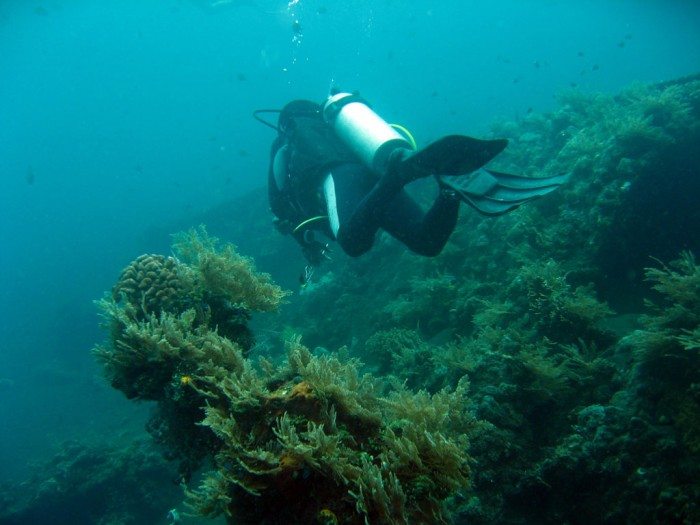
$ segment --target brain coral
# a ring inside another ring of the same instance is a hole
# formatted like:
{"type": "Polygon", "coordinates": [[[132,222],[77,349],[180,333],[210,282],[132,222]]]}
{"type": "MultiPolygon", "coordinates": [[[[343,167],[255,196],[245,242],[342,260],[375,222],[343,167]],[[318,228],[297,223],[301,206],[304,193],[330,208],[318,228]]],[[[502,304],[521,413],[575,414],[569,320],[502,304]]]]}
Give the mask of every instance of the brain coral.
{"type": "Polygon", "coordinates": [[[119,301],[123,296],[128,303],[140,307],[143,314],[156,313],[161,311],[176,312],[180,309],[180,299],[185,296],[190,286],[178,270],[178,262],[175,258],[152,254],[143,254],[133,261],[124,269],[117,283],[112,290],[112,296],[115,301],[119,301]]]}

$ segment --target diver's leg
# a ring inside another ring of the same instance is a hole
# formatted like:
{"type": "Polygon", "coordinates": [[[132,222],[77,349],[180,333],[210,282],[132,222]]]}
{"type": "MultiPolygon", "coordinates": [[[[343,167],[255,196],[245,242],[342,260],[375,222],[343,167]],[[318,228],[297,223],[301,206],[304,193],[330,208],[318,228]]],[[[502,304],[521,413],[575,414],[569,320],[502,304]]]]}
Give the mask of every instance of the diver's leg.
{"type": "Polygon", "coordinates": [[[337,235],[338,242],[347,254],[354,257],[366,253],[373,245],[377,231],[381,227],[403,243],[414,252],[429,256],[437,255],[445,245],[456,224],[460,200],[453,192],[443,188],[428,213],[424,214],[419,206],[403,189],[403,181],[393,177],[383,177],[377,181],[376,176],[362,165],[346,164],[333,169],[332,174],[335,187],[336,205],[340,225],[337,235]]]}
{"type": "Polygon", "coordinates": [[[457,223],[460,200],[454,193],[441,188],[439,193],[431,208],[425,214],[415,201],[403,190],[392,200],[391,206],[387,208],[380,226],[398,240],[405,244],[410,250],[421,255],[430,256],[436,256],[441,252],[453,231],[457,223]]]}
{"type": "Polygon", "coordinates": [[[334,168],[331,172],[334,185],[336,202],[335,207],[339,224],[339,228],[336,234],[337,241],[348,255],[355,257],[364,254],[372,247],[380,222],[381,213],[377,208],[383,208],[384,204],[383,199],[390,201],[394,193],[382,191],[376,194],[376,176],[364,166],[359,164],[345,164],[334,168]]]}

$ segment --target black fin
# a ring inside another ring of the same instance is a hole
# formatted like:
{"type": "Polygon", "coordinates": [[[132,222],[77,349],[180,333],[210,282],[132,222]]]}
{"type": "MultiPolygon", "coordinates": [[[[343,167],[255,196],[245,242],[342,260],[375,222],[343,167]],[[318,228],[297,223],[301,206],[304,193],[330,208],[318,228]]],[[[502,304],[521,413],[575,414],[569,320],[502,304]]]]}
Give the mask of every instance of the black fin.
{"type": "Polygon", "coordinates": [[[479,169],[504,150],[508,143],[506,139],[482,140],[460,135],[450,135],[440,139],[424,148],[410,155],[401,162],[400,169],[406,171],[411,179],[432,174],[448,176],[454,176],[466,174],[479,169]]]}
{"type": "Polygon", "coordinates": [[[517,190],[536,190],[546,188],[550,186],[558,186],[567,182],[570,178],[570,174],[563,174],[552,176],[534,178],[504,173],[486,169],[487,172],[496,178],[500,186],[504,188],[509,188],[517,190]]]}
{"type": "Polygon", "coordinates": [[[525,201],[517,202],[505,202],[488,198],[489,197],[476,197],[460,193],[460,199],[471,206],[483,215],[492,216],[496,216],[504,214],[516,208],[525,201]]]}
{"type": "Polygon", "coordinates": [[[451,178],[438,177],[440,184],[455,191],[463,201],[485,215],[499,215],[507,212],[528,201],[545,195],[556,189],[568,180],[569,174],[542,178],[531,178],[485,170],[480,170],[463,177],[451,178]]]}

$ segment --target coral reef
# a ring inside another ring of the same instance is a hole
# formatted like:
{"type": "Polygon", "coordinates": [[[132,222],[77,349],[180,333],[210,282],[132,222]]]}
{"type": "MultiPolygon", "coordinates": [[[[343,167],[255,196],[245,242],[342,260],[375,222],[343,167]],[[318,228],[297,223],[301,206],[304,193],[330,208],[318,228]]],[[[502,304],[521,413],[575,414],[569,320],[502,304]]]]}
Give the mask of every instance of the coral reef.
{"type": "MultiPolygon", "coordinates": [[[[284,295],[230,247],[221,248],[201,230],[177,236],[174,259],[149,255],[126,271],[112,298],[100,302],[111,336],[96,352],[111,383],[131,398],[155,400],[158,406],[148,429],[172,459],[180,461],[183,478],[202,467],[206,472],[188,487],[188,501],[199,515],[224,515],[235,523],[607,523],[700,523],[700,271],[692,253],[700,253],[700,213],[696,203],[700,178],[700,80],[691,79],[654,86],[634,86],[615,96],[564,93],[557,111],[494,125],[494,135],[509,137],[511,144],[494,168],[537,175],[572,174],[571,182],[552,195],[495,220],[463,212],[458,228],[440,257],[429,259],[413,256],[386,236],[380,236],[373,250],[358,260],[335,256],[330,270],[266,319],[257,336],[300,333],[307,346],[288,334],[285,358],[272,339],[253,349],[250,311],[273,311],[284,295]]],[[[283,250],[268,243],[251,252],[271,264],[283,250]]],[[[232,226],[226,236],[247,238],[232,226]]]]}
{"type": "Polygon", "coordinates": [[[142,256],[126,268],[111,296],[98,302],[110,331],[108,340],[94,351],[112,385],[132,398],[157,401],[156,408],[147,428],[169,459],[177,459],[184,484],[199,467],[212,465],[197,490],[188,490],[190,506],[203,517],[225,514],[232,523],[448,523],[447,498],[468,484],[470,475],[466,436],[476,424],[465,408],[467,383],[458,383],[451,391],[411,394],[401,386],[391,389],[377,379],[359,373],[356,360],[342,362],[331,354],[315,356],[296,339],[289,340],[287,364],[276,366],[264,359],[256,366],[245,355],[249,348],[246,322],[249,310],[268,311],[276,307],[285,294],[264,275],[256,274],[249,260],[239,257],[231,245],[219,248],[203,229],[175,237],[175,258],[142,256]],[[231,331],[231,315],[240,329],[231,331]]]}

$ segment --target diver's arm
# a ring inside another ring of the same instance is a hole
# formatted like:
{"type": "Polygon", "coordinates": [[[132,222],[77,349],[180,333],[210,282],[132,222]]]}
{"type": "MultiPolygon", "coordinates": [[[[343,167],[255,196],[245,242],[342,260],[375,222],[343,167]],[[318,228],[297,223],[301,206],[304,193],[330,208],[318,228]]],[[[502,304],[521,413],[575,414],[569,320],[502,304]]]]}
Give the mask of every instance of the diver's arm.
{"type": "Polygon", "coordinates": [[[312,230],[303,230],[305,231],[292,232],[292,235],[300,246],[303,254],[308,263],[304,268],[299,278],[302,287],[306,285],[311,279],[316,268],[320,266],[323,261],[330,258],[328,255],[329,249],[328,244],[318,241],[315,237],[312,230]]]}
{"type": "Polygon", "coordinates": [[[303,254],[308,263],[315,267],[319,266],[323,261],[329,259],[328,255],[329,249],[328,243],[320,242],[312,230],[306,230],[292,233],[292,235],[300,246],[303,254]]]}

